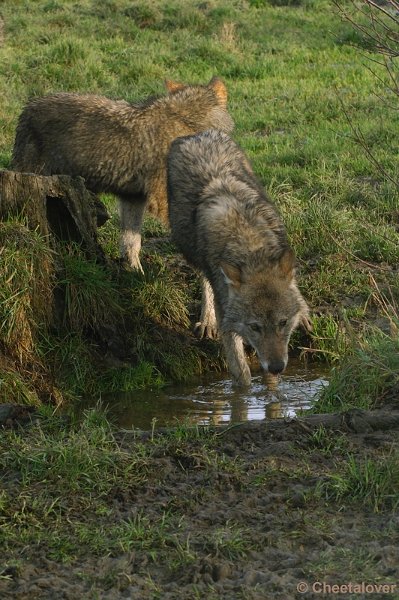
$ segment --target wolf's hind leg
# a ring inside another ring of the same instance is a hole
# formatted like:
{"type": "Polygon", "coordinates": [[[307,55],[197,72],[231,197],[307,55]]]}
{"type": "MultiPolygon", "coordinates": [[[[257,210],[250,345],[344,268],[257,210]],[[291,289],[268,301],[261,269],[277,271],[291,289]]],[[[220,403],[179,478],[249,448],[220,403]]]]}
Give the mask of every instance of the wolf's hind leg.
{"type": "Polygon", "coordinates": [[[213,290],[208,280],[203,275],[201,278],[202,301],[200,321],[196,323],[194,329],[197,336],[201,339],[206,336],[211,339],[216,339],[218,332],[214,303],[213,290]]]}
{"type": "Polygon", "coordinates": [[[140,196],[129,198],[119,197],[120,205],[121,235],[120,246],[121,255],[127,262],[131,268],[143,272],[139,257],[141,246],[141,229],[146,203],[145,198],[140,196]]]}
{"type": "Polygon", "coordinates": [[[231,332],[221,334],[222,339],[226,355],[228,366],[233,378],[234,383],[240,386],[249,386],[251,381],[251,374],[244,351],[244,346],[242,338],[236,334],[231,332]]]}
{"type": "Polygon", "coordinates": [[[17,133],[17,139],[14,146],[10,167],[11,170],[23,172],[34,173],[44,175],[51,175],[52,173],[51,168],[41,156],[38,146],[34,142],[29,135],[25,139],[20,139],[21,135],[17,133]]]}

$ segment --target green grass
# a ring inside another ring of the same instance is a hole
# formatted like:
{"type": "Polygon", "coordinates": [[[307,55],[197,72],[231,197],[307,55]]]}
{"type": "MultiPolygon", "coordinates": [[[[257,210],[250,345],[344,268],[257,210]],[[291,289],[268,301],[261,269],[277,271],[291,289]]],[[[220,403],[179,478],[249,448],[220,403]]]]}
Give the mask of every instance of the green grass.
{"type": "Polygon", "coordinates": [[[101,326],[115,327],[123,321],[123,310],[119,291],[104,266],[86,258],[77,246],[71,245],[61,249],[62,271],[57,278],[57,284],[64,294],[63,325],[70,331],[81,331],[87,329],[96,330],[101,326]]]}
{"type": "Polygon", "coordinates": [[[15,220],[0,222],[0,341],[11,355],[21,362],[25,356],[33,354],[38,329],[42,325],[49,322],[52,309],[52,296],[54,281],[54,275],[53,256],[45,239],[36,232],[28,230],[22,223],[15,220]]]}
{"type": "Polygon", "coordinates": [[[43,361],[48,365],[53,377],[64,394],[65,400],[72,402],[82,397],[94,399],[99,398],[103,393],[124,392],[147,388],[149,389],[162,387],[165,383],[165,379],[155,365],[143,359],[134,364],[123,363],[117,366],[112,366],[106,363],[98,347],[77,333],[59,337],[51,336],[41,339],[39,349],[43,361]]]}
{"type": "Polygon", "coordinates": [[[337,473],[332,474],[322,483],[318,487],[318,493],[329,500],[335,501],[343,506],[347,503],[361,503],[370,507],[376,512],[383,510],[396,510],[399,504],[397,491],[399,482],[399,456],[397,450],[388,455],[375,458],[365,457],[361,459],[349,454],[345,462],[340,464],[337,473]]]}
{"type": "MultiPolygon", "coordinates": [[[[159,469],[159,457],[166,455],[175,456],[182,470],[196,468],[215,474],[230,470],[230,462],[224,457],[221,461],[214,449],[215,436],[204,432],[191,440],[195,445],[191,452],[186,446],[187,439],[174,436],[154,439],[145,444],[137,441],[125,451],[115,438],[113,430],[100,409],[86,411],[78,423],[65,424],[65,419],[49,415],[43,409],[39,413],[39,423],[30,428],[26,435],[18,431],[5,431],[0,440],[0,463],[3,487],[0,497],[0,543],[10,556],[27,544],[32,548],[39,545],[45,546],[51,559],[66,562],[73,561],[89,552],[96,556],[125,554],[137,550],[147,553],[154,562],[161,556],[170,558],[172,570],[179,568],[189,557],[188,549],[189,539],[183,541],[179,533],[182,516],[165,509],[154,518],[151,510],[134,509],[116,517],[115,503],[122,492],[133,496],[154,481],[161,482],[165,476],[159,469]]],[[[239,529],[229,525],[225,530],[216,531],[208,552],[216,555],[223,554],[231,557],[244,551],[245,546],[239,529]]]]}
{"type": "Polygon", "coordinates": [[[224,557],[230,560],[233,560],[240,556],[245,556],[252,546],[253,540],[248,539],[248,534],[242,529],[228,522],[225,527],[215,529],[208,541],[208,545],[207,550],[217,557],[224,557]]]}
{"type": "Polygon", "coordinates": [[[323,390],[320,397],[315,404],[314,410],[318,412],[334,412],[355,407],[370,409],[378,407],[393,393],[399,383],[399,343],[396,333],[391,336],[383,333],[377,329],[373,329],[361,338],[357,338],[347,350],[338,366],[332,369],[329,381],[329,386],[323,390]]]}
{"type": "Polygon", "coordinates": [[[19,373],[14,368],[0,364],[0,403],[7,403],[11,400],[18,404],[33,405],[40,406],[40,399],[34,386],[27,376],[25,377],[19,373]]]}
{"type": "Polygon", "coordinates": [[[131,311],[141,311],[146,319],[164,326],[172,328],[188,328],[190,324],[188,316],[188,297],[181,285],[168,274],[165,274],[165,267],[161,264],[148,265],[144,274],[133,274],[131,284],[132,294],[131,311]]]}
{"type": "MultiPolygon", "coordinates": [[[[46,402],[73,404],[78,398],[99,398],[101,393],[154,387],[223,366],[218,343],[196,343],[188,331],[199,315],[198,279],[187,269],[182,269],[163,225],[148,217],[144,226],[143,276],[120,268],[118,220],[114,198],[105,196],[112,217],[99,231],[99,240],[109,260],[106,267],[88,259],[77,246],[59,246],[50,252],[46,241],[18,220],[0,222],[0,401],[39,405],[38,421],[25,428],[0,432],[0,545],[8,571],[0,571],[0,579],[17,577],[44,555],[69,573],[72,581],[84,578],[88,595],[121,594],[131,585],[153,598],[162,598],[164,581],[190,582],[190,598],[218,598],[220,583],[213,580],[213,566],[239,564],[242,575],[265,549],[300,557],[297,569],[326,580],[344,573],[353,580],[392,581],[394,577],[377,556],[388,545],[398,543],[394,526],[399,480],[397,447],[359,446],[359,439],[322,429],[304,431],[275,452],[242,436],[242,445],[207,430],[179,425],[165,436],[152,435],[147,443],[117,434],[98,409],[73,418],[54,416],[46,402]],[[151,577],[162,566],[162,580],[151,577]],[[124,562],[135,561],[125,572],[124,562]],[[204,573],[209,583],[201,587],[204,573]]],[[[205,2],[174,0],[2,0],[1,13],[5,21],[5,38],[0,48],[0,167],[8,168],[18,115],[29,97],[60,91],[91,92],[132,101],[165,91],[164,79],[204,84],[215,74],[223,78],[229,90],[229,108],[237,126],[233,135],[251,159],[257,174],[280,210],[298,258],[298,282],[314,313],[311,339],[295,338],[308,356],[333,363],[331,382],[314,409],[321,412],[380,406],[397,391],[399,374],[397,327],[399,245],[397,188],[382,171],[398,182],[398,100],[389,96],[382,69],[372,64],[382,82],[368,70],[367,44],[350,24],[341,20],[329,0],[212,0],[205,2]],[[354,139],[353,128],[359,128],[382,169],[377,168],[354,139]],[[392,325],[392,336],[364,324],[383,318],[392,325]]],[[[252,589],[236,591],[244,598],[252,598],[252,589]]]]}
{"type": "Polygon", "coordinates": [[[298,445],[292,440],[293,454],[265,453],[262,442],[242,431],[242,454],[228,431],[229,439],[209,429],[180,426],[164,435],[154,435],[143,441],[138,433],[116,432],[99,409],[86,411],[80,420],[68,420],[41,408],[34,423],[27,429],[4,430],[0,438],[0,542],[5,557],[0,570],[0,577],[14,579],[44,554],[52,563],[53,568],[66,569],[75,583],[83,576],[97,588],[121,590],[119,575],[127,568],[127,577],[139,575],[146,592],[155,584],[162,590],[166,581],[179,581],[189,586],[193,598],[198,565],[216,581],[219,571],[237,580],[255,559],[267,560],[271,552],[298,559],[297,568],[331,577],[343,572],[355,576],[366,571],[371,581],[392,580],[394,573],[385,571],[387,564],[373,558],[379,551],[390,554],[398,538],[394,522],[397,509],[398,463],[397,449],[365,452],[351,436],[337,436],[321,427],[312,433],[301,433],[298,445]],[[336,542],[346,531],[345,546],[336,542]],[[314,552],[315,542],[320,552],[314,552]]]}
{"type": "MultiPolygon", "coordinates": [[[[201,372],[209,365],[217,366],[222,363],[214,345],[209,354],[196,344],[190,334],[188,306],[193,300],[189,285],[179,282],[175,267],[167,268],[165,262],[171,254],[166,241],[164,259],[157,250],[148,252],[143,258],[146,268],[145,276],[122,270],[116,262],[105,265],[88,258],[77,244],[59,244],[51,251],[46,240],[25,228],[23,221],[14,219],[0,223],[1,256],[3,268],[0,273],[0,342],[6,350],[6,355],[0,364],[0,399],[39,405],[43,400],[70,401],[80,396],[98,398],[102,393],[159,387],[169,380],[181,381],[201,372]],[[118,358],[112,358],[113,351],[118,358]]],[[[145,223],[144,234],[149,239],[165,234],[165,228],[150,217],[145,223]]],[[[118,235],[117,222],[110,222],[107,232],[110,255],[117,255],[118,235]]]]}
{"type": "Polygon", "coordinates": [[[308,450],[318,452],[327,458],[333,457],[337,454],[341,454],[347,450],[348,446],[347,438],[342,435],[340,436],[335,432],[328,431],[322,424],[312,432],[308,441],[308,450]]]}

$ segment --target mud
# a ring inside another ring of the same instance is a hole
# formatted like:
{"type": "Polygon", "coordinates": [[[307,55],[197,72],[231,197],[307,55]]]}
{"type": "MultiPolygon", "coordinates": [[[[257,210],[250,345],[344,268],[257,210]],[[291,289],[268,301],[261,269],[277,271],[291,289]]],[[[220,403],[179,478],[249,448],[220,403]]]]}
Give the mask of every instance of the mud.
{"type": "MultiPolygon", "coordinates": [[[[21,550],[19,567],[5,566],[0,579],[0,595],[2,599],[28,600],[135,599],[190,600],[197,599],[250,600],[312,598],[399,598],[398,576],[399,556],[399,517],[397,511],[382,509],[378,512],[358,501],[345,500],[338,503],[316,495],[317,486],[334,472],[338,463],[350,452],[360,460],[366,457],[378,457],[399,447],[399,401],[382,419],[368,415],[357,411],[346,417],[327,418],[325,424],[329,444],[316,444],[314,432],[323,420],[319,415],[308,419],[288,419],[271,422],[255,422],[218,430],[213,449],[219,459],[229,461],[229,468],[215,467],[204,456],[201,438],[179,440],[174,436],[152,453],[149,480],[137,489],[115,489],[108,499],[109,518],[118,521],[131,518],[143,511],[148,518],[148,524],[161,523],[162,515],[175,518],[175,527],[168,540],[155,551],[137,547],[130,552],[113,552],[108,555],[85,555],[66,564],[49,558],[45,547],[26,547],[21,550]],[[388,593],[380,590],[373,594],[360,591],[356,595],[320,593],[321,585],[343,585],[348,583],[391,586],[388,593]],[[171,563],[173,552],[180,547],[181,562],[171,563]]],[[[132,432],[118,432],[115,437],[117,445],[134,455],[142,439],[132,432]]],[[[145,443],[154,444],[153,433],[145,443]]],[[[2,556],[1,561],[6,566],[7,557],[2,556]]]]}

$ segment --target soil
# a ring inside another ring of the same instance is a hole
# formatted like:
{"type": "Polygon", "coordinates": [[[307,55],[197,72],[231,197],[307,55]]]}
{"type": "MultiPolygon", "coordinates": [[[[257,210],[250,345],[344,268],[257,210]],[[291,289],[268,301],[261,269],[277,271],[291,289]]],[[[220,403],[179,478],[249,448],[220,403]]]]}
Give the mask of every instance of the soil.
{"type": "MultiPolygon", "coordinates": [[[[151,457],[157,473],[137,489],[115,489],[109,499],[113,519],[128,519],[143,510],[151,523],[158,522],[161,514],[183,515],[175,533],[187,561],[171,568],[167,547],[154,559],[147,548],[104,556],[87,555],[67,564],[49,559],[45,548],[23,549],[21,566],[5,568],[0,578],[0,598],[20,600],[147,599],[175,600],[214,599],[286,600],[297,598],[399,598],[399,513],[393,509],[375,511],[369,504],[347,498],[337,502],[316,494],[317,487],[337,469],[337,463],[348,451],[360,460],[367,456],[375,458],[399,446],[399,403],[384,412],[385,418],[358,410],[344,417],[327,418],[325,427],[330,445],[315,443],[314,430],[320,423],[320,415],[309,418],[250,423],[218,430],[214,447],[219,458],[229,461],[229,468],[211,468],[201,451],[201,437],[159,446],[159,452],[151,457]],[[340,592],[321,593],[322,585],[345,585],[350,583],[358,593],[352,595],[343,587],[340,592]],[[339,452],[340,443],[346,450],[339,452]],[[241,533],[234,538],[233,531],[241,533]]],[[[117,444],[134,454],[137,443],[151,443],[152,435],[138,437],[130,432],[117,432],[117,444]]]]}

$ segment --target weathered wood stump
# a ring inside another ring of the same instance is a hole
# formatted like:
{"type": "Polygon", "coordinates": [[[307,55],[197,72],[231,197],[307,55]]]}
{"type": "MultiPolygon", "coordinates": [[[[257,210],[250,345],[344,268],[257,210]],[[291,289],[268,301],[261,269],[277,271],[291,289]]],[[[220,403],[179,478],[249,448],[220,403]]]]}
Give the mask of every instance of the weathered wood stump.
{"type": "Polygon", "coordinates": [[[97,241],[97,225],[104,223],[107,217],[105,208],[95,195],[88,191],[85,186],[82,178],[74,178],[64,175],[43,176],[34,174],[16,172],[4,170],[0,172],[0,219],[4,220],[10,217],[17,216],[23,217],[30,229],[37,229],[44,237],[53,234],[57,239],[79,242],[89,255],[100,257],[104,256],[97,241]]]}

